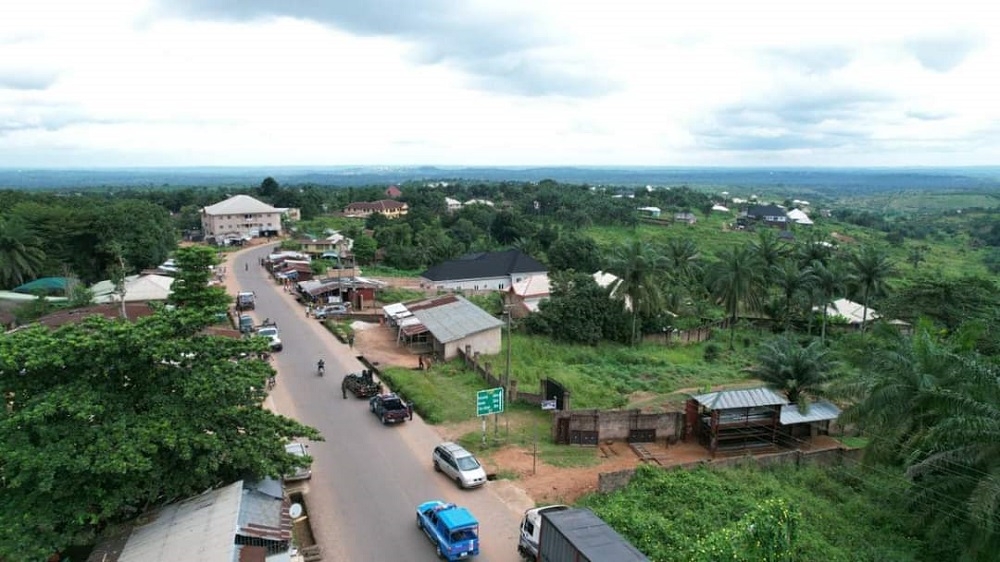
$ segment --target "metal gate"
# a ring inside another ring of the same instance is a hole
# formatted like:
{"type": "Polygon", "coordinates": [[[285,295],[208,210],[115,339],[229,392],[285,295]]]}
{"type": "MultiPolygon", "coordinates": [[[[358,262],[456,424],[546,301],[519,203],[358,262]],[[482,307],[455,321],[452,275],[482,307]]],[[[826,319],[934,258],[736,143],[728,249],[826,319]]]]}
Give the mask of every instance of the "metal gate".
{"type": "Polygon", "coordinates": [[[570,422],[570,418],[559,418],[557,421],[555,440],[556,444],[563,445],[569,444],[570,440],[570,431],[569,433],[570,422]]]}

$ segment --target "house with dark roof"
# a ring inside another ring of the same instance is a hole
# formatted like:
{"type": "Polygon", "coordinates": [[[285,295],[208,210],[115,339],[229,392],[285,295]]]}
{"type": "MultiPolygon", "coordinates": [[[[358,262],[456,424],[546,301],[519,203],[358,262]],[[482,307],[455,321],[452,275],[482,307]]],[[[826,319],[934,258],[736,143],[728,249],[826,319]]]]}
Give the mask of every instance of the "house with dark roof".
{"type": "Polygon", "coordinates": [[[353,202],[346,206],[343,212],[345,216],[351,217],[366,218],[373,214],[381,214],[389,218],[395,218],[407,214],[408,210],[408,204],[388,199],[384,199],[372,202],[353,202]]]}
{"type": "Polygon", "coordinates": [[[396,325],[397,333],[397,343],[405,343],[413,349],[418,346],[427,348],[438,356],[448,360],[457,356],[459,350],[468,347],[473,351],[486,355],[496,354],[501,351],[502,330],[503,322],[461,296],[455,295],[445,295],[384,307],[388,315],[391,308],[394,317],[399,319],[396,325]]]}
{"type": "Polygon", "coordinates": [[[155,560],[218,562],[264,562],[268,560],[290,560],[293,521],[290,513],[291,501],[284,496],[281,483],[275,480],[267,479],[254,483],[239,482],[164,506],[133,521],[117,533],[102,540],[89,555],[87,562],[143,562],[155,560]]]}
{"type": "Polygon", "coordinates": [[[788,218],[784,208],[771,204],[773,205],[756,205],[750,206],[746,212],[746,218],[752,221],[784,229],[788,227],[788,218]]]}
{"type": "Polygon", "coordinates": [[[547,274],[547,267],[516,248],[500,252],[482,252],[469,254],[431,267],[420,275],[422,286],[443,290],[488,291],[496,290],[505,291],[513,284],[521,282],[532,276],[547,274]]]}

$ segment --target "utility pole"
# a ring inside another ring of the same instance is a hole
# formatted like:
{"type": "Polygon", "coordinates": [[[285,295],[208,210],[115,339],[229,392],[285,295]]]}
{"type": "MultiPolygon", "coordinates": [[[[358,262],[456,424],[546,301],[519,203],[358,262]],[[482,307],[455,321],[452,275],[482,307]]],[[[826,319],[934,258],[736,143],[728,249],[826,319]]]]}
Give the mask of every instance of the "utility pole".
{"type": "MultiPolygon", "coordinates": [[[[511,376],[512,339],[511,323],[511,310],[510,305],[505,305],[504,310],[507,318],[507,348],[505,374],[503,387],[505,406],[509,403],[509,392],[511,376]]],[[[506,437],[509,439],[509,418],[505,407],[504,413],[506,437]]]]}

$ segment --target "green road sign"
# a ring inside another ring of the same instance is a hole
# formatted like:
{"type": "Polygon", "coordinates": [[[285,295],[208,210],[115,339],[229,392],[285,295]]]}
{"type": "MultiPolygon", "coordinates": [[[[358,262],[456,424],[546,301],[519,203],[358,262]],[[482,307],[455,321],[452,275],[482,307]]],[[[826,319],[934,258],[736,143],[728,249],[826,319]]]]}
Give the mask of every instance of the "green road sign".
{"type": "Polygon", "coordinates": [[[491,389],[478,391],[476,404],[477,416],[485,416],[485,415],[502,413],[504,409],[503,399],[504,389],[501,387],[491,389]]]}

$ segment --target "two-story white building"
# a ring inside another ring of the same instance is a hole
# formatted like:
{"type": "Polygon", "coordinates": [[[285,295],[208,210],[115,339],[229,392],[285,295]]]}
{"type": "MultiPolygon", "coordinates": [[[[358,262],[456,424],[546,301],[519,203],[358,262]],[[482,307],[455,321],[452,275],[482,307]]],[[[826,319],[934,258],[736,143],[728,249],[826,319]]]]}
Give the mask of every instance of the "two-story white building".
{"type": "Polygon", "coordinates": [[[237,195],[218,203],[203,208],[201,214],[202,229],[206,238],[224,239],[239,238],[251,238],[263,236],[280,236],[282,232],[281,217],[288,209],[276,208],[247,195],[237,195]]]}

